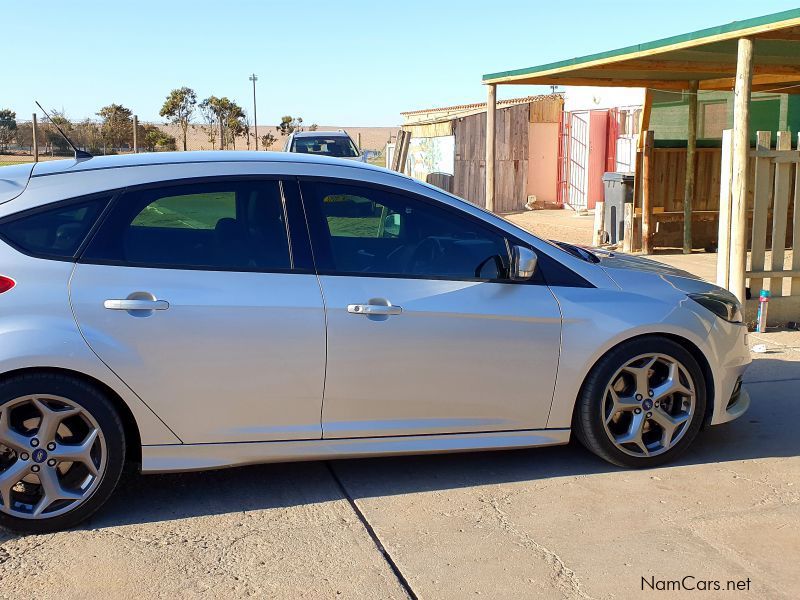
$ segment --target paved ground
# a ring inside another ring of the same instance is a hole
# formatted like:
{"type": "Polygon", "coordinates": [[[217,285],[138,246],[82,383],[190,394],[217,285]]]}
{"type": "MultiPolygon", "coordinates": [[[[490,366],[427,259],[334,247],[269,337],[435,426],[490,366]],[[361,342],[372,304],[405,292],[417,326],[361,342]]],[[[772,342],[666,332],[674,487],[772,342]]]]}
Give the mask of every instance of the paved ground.
{"type": "Polygon", "coordinates": [[[766,343],[769,352],[757,355],[745,381],[754,403],[750,412],[739,421],[705,431],[684,460],[673,466],[647,471],[622,471],[595,459],[576,445],[539,450],[263,466],[201,474],[129,477],[107,507],[84,528],[52,535],[19,537],[0,532],[0,598],[46,599],[139,598],[394,598],[461,599],[469,597],[508,598],[639,598],[673,596],[642,588],[642,577],[659,580],[697,579],[749,581],[749,591],[682,595],[689,598],[797,598],[800,518],[800,398],[800,332],[780,332],[752,336],[751,344],[766,343]]]}

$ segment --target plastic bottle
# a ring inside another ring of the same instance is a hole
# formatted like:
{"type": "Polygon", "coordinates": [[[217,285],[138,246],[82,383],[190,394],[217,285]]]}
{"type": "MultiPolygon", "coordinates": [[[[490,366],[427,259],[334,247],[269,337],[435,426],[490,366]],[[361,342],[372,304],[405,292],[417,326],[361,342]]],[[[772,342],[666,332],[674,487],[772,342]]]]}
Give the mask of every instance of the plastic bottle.
{"type": "Polygon", "coordinates": [[[759,304],[757,318],[757,324],[756,331],[759,333],[766,333],[767,323],[768,305],[771,294],[769,290],[761,289],[759,297],[759,304]]]}

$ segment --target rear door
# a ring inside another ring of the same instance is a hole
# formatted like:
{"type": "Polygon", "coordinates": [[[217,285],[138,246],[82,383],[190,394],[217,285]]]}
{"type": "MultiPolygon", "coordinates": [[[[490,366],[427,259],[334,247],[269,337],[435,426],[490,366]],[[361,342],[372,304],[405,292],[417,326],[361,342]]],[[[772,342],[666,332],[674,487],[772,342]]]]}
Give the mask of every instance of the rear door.
{"type": "Polygon", "coordinates": [[[429,199],[378,186],[321,180],[302,181],[303,197],[311,229],[315,257],[326,302],[328,330],[328,358],[323,411],[324,438],[339,438],[517,430],[545,428],[552,399],[560,348],[561,314],[551,290],[540,281],[513,283],[507,279],[509,245],[502,233],[458,210],[446,208],[429,199]]]}
{"type": "Polygon", "coordinates": [[[325,322],[321,292],[311,264],[306,225],[290,228],[288,223],[302,213],[295,183],[285,197],[280,180],[220,179],[188,184],[169,183],[126,191],[114,201],[112,208],[79,260],[71,284],[71,299],[76,319],[89,345],[186,443],[202,443],[308,439],[321,438],[320,414],[325,364],[325,322]]]}

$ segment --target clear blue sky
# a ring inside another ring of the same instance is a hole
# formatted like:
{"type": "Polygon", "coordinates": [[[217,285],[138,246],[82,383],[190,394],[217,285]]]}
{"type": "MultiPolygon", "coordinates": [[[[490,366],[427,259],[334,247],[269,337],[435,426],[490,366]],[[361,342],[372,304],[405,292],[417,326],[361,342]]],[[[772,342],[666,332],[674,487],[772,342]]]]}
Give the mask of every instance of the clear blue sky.
{"type": "MultiPolygon", "coordinates": [[[[70,118],[90,117],[101,107],[114,101],[128,106],[143,120],[155,120],[168,90],[185,84],[195,89],[200,99],[209,95],[228,96],[250,110],[253,102],[248,74],[257,73],[259,123],[276,123],[284,113],[302,117],[308,122],[349,126],[397,125],[400,111],[486,100],[480,77],[485,73],[541,64],[797,7],[797,0],[754,2],[750,0],[547,0],[448,1],[444,0],[318,0],[208,1],[138,0],[134,3],[87,0],[75,2],[4,0],[3,59],[0,65],[0,108],[10,107],[25,119],[35,110],[33,100],[65,111],[70,118]]],[[[541,90],[501,85],[499,97],[511,97],[541,90]]]]}

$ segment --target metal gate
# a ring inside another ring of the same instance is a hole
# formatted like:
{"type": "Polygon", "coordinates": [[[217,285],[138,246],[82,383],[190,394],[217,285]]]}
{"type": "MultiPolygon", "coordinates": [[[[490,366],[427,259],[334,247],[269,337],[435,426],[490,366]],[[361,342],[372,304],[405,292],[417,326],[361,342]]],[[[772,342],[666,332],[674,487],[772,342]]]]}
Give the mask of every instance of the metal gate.
{"type": "Polygon", "coordinates": [[[558,198],[559,202],[577,210],[587,208],[587,173],[589,142],[588,138],[589,130],[589,111],[563,113],[559,154],[559,177],[558,198]]]}

